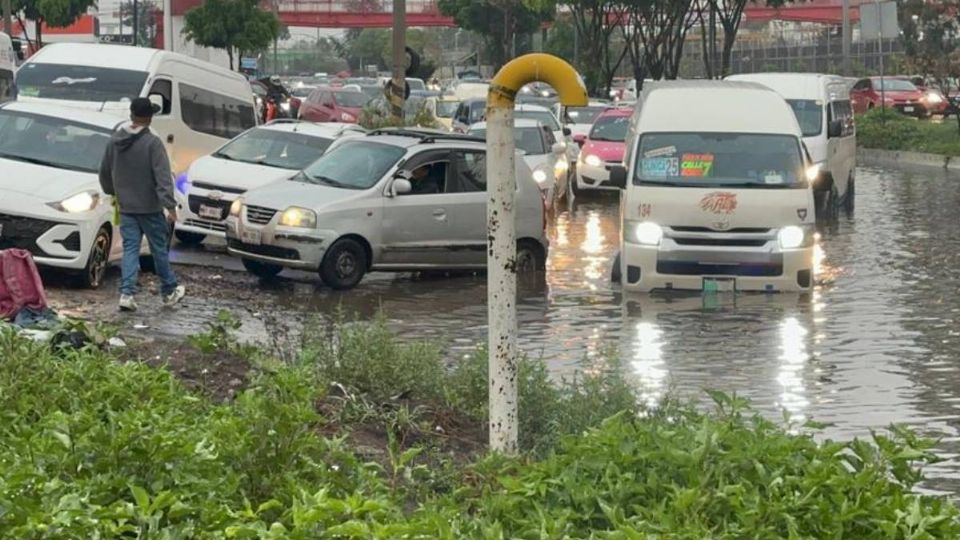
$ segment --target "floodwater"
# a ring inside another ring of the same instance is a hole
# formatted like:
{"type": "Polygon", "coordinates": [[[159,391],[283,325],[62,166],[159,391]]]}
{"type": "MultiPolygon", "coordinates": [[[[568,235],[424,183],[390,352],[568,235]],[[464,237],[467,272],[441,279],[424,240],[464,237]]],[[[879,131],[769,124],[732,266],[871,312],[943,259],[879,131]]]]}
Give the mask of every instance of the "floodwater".
{"type": "MultiPolygon", "coordinates": [[[[583,198],[556,217],[546,281],[522,284],[519,299],[520,347],[530,355],[543,358],[558,376],[593,367],[615,349],[646,402],[654,403],[668,392],[701,399],[706,387],[746,396],[763,412],[777,418],[784,409],[798,420],[809,419],[833,424],[823,432],[824,437],[848,439],[900,422],[941,440],[938,450],[947,461],[929,469],[928,488],[960,496],[960,324],[960,218],[960,178],[940,173],[863,168],[858,171],[856,214],[842,217],[835,230],[823,231],[819,283],[812,295],[625,295],[608,279],[619,236],[617,195],[583,198]]],[[[312,276],[302,274],[268,289],[252,280],[216,295],[228,299],[235,289],[273,305],[277,310],[331,316],[340,311],[366,318],[382,311],[401,336],[444,339],[454,358],[486,340],[486,290],[484,277],[425,277],[383,274],[370,276],[353,292],[333,293],[312,276]]],[[[193,296],[180,315],[198,324],[224,302],[210,302],[193,296]]]]}

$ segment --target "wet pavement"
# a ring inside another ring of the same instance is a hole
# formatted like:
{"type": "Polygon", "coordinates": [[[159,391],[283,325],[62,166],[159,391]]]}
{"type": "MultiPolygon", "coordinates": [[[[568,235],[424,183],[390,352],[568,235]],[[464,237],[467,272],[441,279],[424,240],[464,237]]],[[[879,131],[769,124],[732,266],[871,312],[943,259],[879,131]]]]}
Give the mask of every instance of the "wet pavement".
{"type": "MultiPolygon", "coordinates": [[[[960,202],[960,178],[940,173],[863,168],[858,171],[856,215],[843,217],[835,230],[823,231],[820,283],[812,295],[623,295],[608,279],[619,236],[617,196],[583,198],[556,217],[546,280],[521,284],[519,311],[521,348],[533,356],[544,358],[558,376],[594,367],[609,350],[617,350],[645,400],[652,403],[669,392],[700,398],[705,387],[738,392],[771,416],[784,409],[796,418],[833,423],[823,434],[834,439],[864,436],[891,423],[904,423],[941,440],[938,449],[948,461],[929,469],[929,488],[960,495],[960,324],[960,236],[956,232],[960,202]]],[[[159,300],[143,296],[140,315],[120,316],[115,312],[115,270],[105,292],[88,292],[61,287],[53,278],[49,293],[54,302],[64,313],[117,321],[126,331],[180,335],[200,331],[219,309],[230,309],[244,320],[244,335],[285,351],[294,342],[303,321],[345,313],[372,319],[381,309],[400,336],[444,339],[453,358],[486,339],[485,277],[442,277],[372,274],[356,290],[338,294],[322,286],[315,274],[292,274],[276,284],[264,285],[242,273],[239,265],[215,246],[203,249],[179,249],[175,257],[189,293],[184,305],[173,312],[159,310],[159,300]]],[[[146,291],[156,286],[146,278],[146,291]]]]}

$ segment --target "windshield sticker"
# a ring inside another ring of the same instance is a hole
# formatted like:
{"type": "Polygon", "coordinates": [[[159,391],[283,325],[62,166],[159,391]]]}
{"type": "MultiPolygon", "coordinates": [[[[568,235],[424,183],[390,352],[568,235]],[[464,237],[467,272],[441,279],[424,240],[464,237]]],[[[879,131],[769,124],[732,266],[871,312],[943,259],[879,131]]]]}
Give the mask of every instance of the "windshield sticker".
{"type": "Polygon", "coordinates": [[[667,156],[671,156],[677,153],[676,146],[667,146],[650,150],[644,153],[644,158],[650,158],[667,156]]]}
{"type": "Polygon", "coordinates": [[[784,176],[775,171],[766,171],[763,176],[764,183],[769,184],[784,184],[784,176]]]}
{"type": "Polygon", "coordinates": [[[676,158],[646,158],[641,161],[641,177],[660,177],[677,176],[679,171],[679,160],[676,158]]]}
{"type": "Polygon", "coordinates": [[[737,198],[736,193],[728,192],[713,192],[704,196],[700,201],[699,206],[702,211],[717,214],[730,214],[734,213],[737,207],[737,198]]]}
{"type": "Polygon", "coordinates": [[[681,176],[688,177],[709,177],[712,169],[714,158],[714,154],[696,154],[688,153],[683,154],[680,169],[681,176]]]}

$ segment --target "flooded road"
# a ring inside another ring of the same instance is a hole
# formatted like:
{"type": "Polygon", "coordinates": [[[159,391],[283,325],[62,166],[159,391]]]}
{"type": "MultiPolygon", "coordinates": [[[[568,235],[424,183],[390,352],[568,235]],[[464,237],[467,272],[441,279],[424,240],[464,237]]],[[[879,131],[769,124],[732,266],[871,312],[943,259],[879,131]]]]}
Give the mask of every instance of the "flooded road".
{"type": "MultiPolygon", "coordinates": [[[[960,178],[938,173],[861,168],[857,178],[857,209],[854,217],[842,217],[837,229],[823,232],[819,286],[808,298],[794,295],[624,295],[608,279],[619,236],[617,196],[584,198],[556,217],[546,282],[522,284],[519,303],[520,345],[529,355],[543,358],[558,375],[592,367],[604,351],[617,350],[645,400],[653,404],[668,392],[702,399],[704,387],[735,392],[751,399],[760,410],[777,417],[783,408],[797,418],[833,423],[823,434],[834,439],[864,436],[893,422],[907,424],[927,435],[942,438],[939,449],[948,461],[928,470],[934,478],[927,487],[960,495],[960,324],[960,233],[960,178]]],[[[247,311],[251,335],[277,333],[275,326],[303,314],[334,316],[339,310],[366,318],[382,311],[401,336],[439,338],[448,342],[452,356],[471,350],[486,339],[485,277],[436,278],[382,274],[367,277],[356,290],[337,294],[323,287],[315,276],[300,274],[268,287],[247,276],[228,272],[240,266],[223,256],[186,251],[177,255],[182,263],[216,264],[222,268],[191,269],[186,305],[173,316],[156,315],[145,324],[169,333],[197,330],[221,307],[247,311]]],[[[114,294],[53,290],[50,295],[67,311],[114,314],[114,294]]]]}

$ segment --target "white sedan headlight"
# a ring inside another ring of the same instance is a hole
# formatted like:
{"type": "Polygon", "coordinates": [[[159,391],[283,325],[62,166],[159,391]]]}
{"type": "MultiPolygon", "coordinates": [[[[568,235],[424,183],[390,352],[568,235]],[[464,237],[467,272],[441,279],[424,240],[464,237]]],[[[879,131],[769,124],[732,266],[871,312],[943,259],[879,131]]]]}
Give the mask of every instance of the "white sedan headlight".
{"type": "Polygon", "coordinates": [[[638,244],[652,246],[658,246],[662,240],[663,234],[662,228],[658,224],[651,222],[645,222],[625,221],[624,226],[624,240],[628,243],[638,244]]]}
{"type": "Polygon", "coordinates": [[[597,156],[592,154],[588,154],[584,159],[584,163],[590,166],[595,167],[599,167],[603,165],[603,161],[597,156]]]}
{"type": "Polygon", "coordinates": [[[778,239],[781,249],[795,249],[800,247],[804,244],[806,236],[804,229],[798,226],[792,225],[781,228],[778,234],[778,239]]]}
{"type": "Polygon", "coordinates": [[[545,171],[539,169],[532,172],[532,177],[538,184],[542,184],[546,182],[548,177],[545,171]]]}
{"type": "Polygon", "coordinates": [[[99,202],[100,198],[99,193],[92,191],[87,191],[76,194],[58,202],[50,203],[50,206],[58,210],[69,213],[80,213],[89,211],[95,208],[99,202]]]}
{"type": "Polygon", "coordinates": [[[315,228],[317,223],[317,217],[315,212],[311,210],[299,207],[289,207],[282,213],[278,225],[297,228],[315,228]]]}

